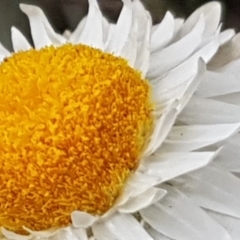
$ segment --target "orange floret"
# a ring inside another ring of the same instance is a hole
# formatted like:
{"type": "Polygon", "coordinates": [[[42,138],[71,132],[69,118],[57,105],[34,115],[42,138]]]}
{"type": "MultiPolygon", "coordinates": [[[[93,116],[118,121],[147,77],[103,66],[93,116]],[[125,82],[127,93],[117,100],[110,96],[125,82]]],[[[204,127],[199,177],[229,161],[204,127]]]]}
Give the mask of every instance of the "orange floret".
{"type": "Polygon", "coordinates": [[[111,208],[130,173],[136,169],[142,152],[152,128],[152,107],[150,86],[146,80],[141,79],[140,73],[129,67],[125,60],[87,46],[67,44],[57,48],[49,47],[38,50],[32,50],[17,53],[6,59],[0,66],[0,216],[0,225],[17,233],[24,233],[23,226],[27,227],[33,230],[45,230],[52,227],[61,227],[71,224],[70,213],[76,210],[84,211],[96,215],[102,214],[111,208]]]}

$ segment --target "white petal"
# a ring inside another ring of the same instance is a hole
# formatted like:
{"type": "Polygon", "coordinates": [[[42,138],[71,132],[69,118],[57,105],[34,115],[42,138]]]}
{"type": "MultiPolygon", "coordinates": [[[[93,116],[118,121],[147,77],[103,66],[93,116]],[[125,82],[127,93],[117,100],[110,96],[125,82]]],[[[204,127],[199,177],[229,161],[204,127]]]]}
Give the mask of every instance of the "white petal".
{"type": "Polygon", "coordinates": [[[205,239],[218,240],[232,240],[228,234],[223,227],[216,222],[212,219],[200,208],[191,202],[187,197],[180,193],[173,187],[168,186],[164,184],[164,188],[168,191],[167,195],[160,201],[158,203],[140,211],[140,213],[146,222],[150,224],[153,228],[167,236],[174,239],[181,240],[201,240],[205,239]]]}
{"type": "Polygon", "coordinates": [[[121,51],[120,52],[119,56],[128,60],[129,65],[133,67],[135,63],[137,55],[137,33],[138,27],[137,22],[135,18],[133,18],[133,20],[130,33],[129,32],[128,38],[123,47],[121,51]]]}
{"type": "Polygon", "coordinates": [[[199,18],[200,15],[203,14],[205,19],[206,23],[203,36],[204,38],[205,39],[211,37],[215,32],[219,25],[220,20],[221,16],[221,6],[219,2],[211,2],[209,3],[204,5],[196,10],[186,21],[181,31],[181,36],[185,36],[185,34],[189,32],[189,29],[193,29],[192,28],[196,23],[199,18]]]}
{"type": "Polygon", "coordinates": [[[110,219],[98,224],[94,224],[92,228],[93,233],[95,238],[99,240],[128,240],[132,239],[143,240],[153,240],[140,224],[132,215],[122,214],[118,213],[120,214],[116,214],[111,218],[110,219]]]}
{"type": "Polygon", "coordinates": [[[8,239],[13,240],[28,240],[32,239],[32,236],[31,235],[27,235],[27,236],[17,234],[13,232],[9,231],[6,229],[2,227],[1,226],[1,231],[4,236],[8,239]]]}
{"type": "Polygon", "coordinates": [[[219,96],[213,98],[216,100],[224,102],[235,105],[240,106],[240,100],[239,102],[240,96],[240,92],[235,92],[237,93],[233,93],[219,96]]]}
{"type": "Polygon", "coordinates": [[[118,211],[124,213],[134,213],[144,208],[145,208],[161,199],[166,193],[166,191],[162,189],[156,188],[150,188],[145,192],[137,196],[138,197],[131,198],[124,204],[118,208],[118,211]]]}
{"type": "Polygon", "coordinates": [[[128,41],[129,35],[131,32],[132,25],[133,19],[133,12],[132,5],[131,3],[127,1],[126,3],[125,1],[121,12],[117,22],[116,26],[112,35],[108,46],[106,50],[109,52],[114,53],[119,56],[120,56],[122,50],[125,45],[126,42],[128,41]]]}
{"type": "Polygon", "coordinates": [[[5,58],[11,55],[9,51],[0,43],[0,61],[1,63],[4,59],[5,58]]]}
{"type": "Polygon", "coordinates": [[[158,184],[161,182],[161,178],[158,176],[154,176],[141,173],[138,171],[133,174],[133,175],[129,177],[128,181],[126,183],[122,193],[118,198],[115,203],[115,207],[117,207],[124,204],[125,203],[130,199],[128,198],[134,198],[140,195],[145,192],[149,189],[158,184]]]}
{"type": "Polygon", "coordinates": [[[12,27],[11,30],[12,37],[12,41],[14,52],[17,52],[21,50],[28,50],[32,48],[28,41],[27,40],[19,30],[14,27],[12,27]]]}
{"type": "Polygon", "coordinates": [[[160,233],[151,227],[149,225],[146,229],[146,230],[154,239],[155,240],[174,240],[172,239],[171,239],[168,237],[160,233]]]}
{"type": "Polygon", "coordinates": [[[53,240],[88,240],[87,234],[85,229],[79,229],[81,228],[75,229],[71,227],[66,227],[68,228],[61,229],[55,236],[50,239],[53,240]]]}
{"type": "Polygon", "coordinates": [[[159,92],[159,95],[176,87],[184,83],[186,83],[191,77],[192,79],[197,75],[198,69],[198,58],[194,58],[194,59],[191,58],[176,67],[170,71],[165,75],[159,77],[154,80],[150,80],[151,84],[155,85],[153,90],[155,91],[155,87],[157,87],[156,93],[157,92],[159,92]]]}
{"type": "Polygon", "coordinates": [[[218,69],[217,71],[221,73],[226,73],[231,74],[237,77],[240,77],[240,74],[238,70],[239,70],[240,60],[240,59],[238,59],[236,60],[231,62],[218,69]]]}
{"type": "Polygon", "coordinates": [[[240,234],[240,219],[238,219],[225,215],[210,211],[208,211],[208,214],[213,218],[226,229],[232,238],[234,240],[239,240],[240,234]]]}
{"type": "Polygon", "coordinates": [[[189,125],[204,124],[212,124],[231,123],[235,123],[240,122],[240,107],[222,102],[210,99],[205,99],[199,98],[195,96],[195,97],[191,98],[191,99],[188,104],[181,113],[178,117],[178,121],[179,120],[189,125]]]}
{"type": "Polygon", "coordinates": [[[213,39],[201,48],[190,57],[193,58],[200,58],[200,57],[205,61],[203,62],[208,63],[212,58],[217,51],[219,47],[219,38],[220,29],[218,29],[219,31],[217,31],[213,39]]]}
{"type": "Polygon", "coordinates": [[[179,34],[179,32],[180,32],[182,27],[184,23],[184,19],[180,18],[176,18],[174,21],[174,35],[173,33],[174,37],[174,40],[176,40],[176,38],[179,34]]]}
{"type": "Polygon", "coordinates": [[[72,228],[72,231],[77,238],[77,240],[88,240],[88,235],[87,237],[86,229],[82,228],[78,228],[76,229],[72,228]]]}
{"type": "Polygon", "coordinates": [[[176,187],[190,198],[197,204],[203,207],[211,210],[229,215],[235,217],[240,218],[240,179],[236,177],[232,174],[224,170],[212,166],[208,166],[208,167],[196,172],[189,174],[180,177],[180,181],[184,182],[186,184],[181,184],[176,187]]]}
{"type": "Polygon", "coordinates": [[[69,40],[70,42],[75,44],[77,43],[80,36],[86,24],[87,19],[86,15],[78,24],[76,28],[72,33],[69,38],[69,40]]]}
{"type": "Polygon", "coordinates": [[[209,67],[211,68],[209,69],[217,69],[239,58],[240,56],[240,35],[239,33],[235,35],[227,44],[223,45],[215,56],[209,67]]]}
{"type": "Polygon", "coordinates": [[[0,55],[4,55],[5,57],[11,55],[9,51],[0,43],[0,55]]]}
{"type": "Polygon", "coordinates": [[[137,40],[140,41],[145,37],[147,25],[148,25],[148,21],[150,20],[151,25],[152,25],[150,13],[147,11],[143,5],[140,0],[134,0],[133,3],[134,16],[136,19],[138,27],[137,34],[138,35],[137,40]]]}
{"type": "Polygon", "coordinates": [[[224,140],[228,138],[234,134],[239,131],[240,124],[218,124],[216,125],[203,125],[181,126],[177,126],[173,127],[171,131],[163,145],[164,151],[191,151],[213,144],[224,140]]]}
{"type": "Polygon", "coordinates": [[[142,41],[138,46],[137,53],[138,51],[136,60],[134,64],[134,68],[139,70],[141,73],[143,78],[145,78],[147,72],[149,67],[149,61],[150,55],[149,46],[150,30],[151,26],[151,22],[150,15],[149,18],[148,17],[147,22],[144,36],[143,37],[142,41]]]}
{"type": "Polygon", "coordinates": [[[177,111],[175,107],[176,103],[177,102],[173,102],[171,106],[170,104],[169,110],[168,108],[157,121],[149,143],[147,148],[144,152],[144,156],[147,156],[154,152],[162,143],[168,134],[172,127],[174,123],[177,116],[177,111]]]}
{"type": "Polygon", "coordinates": [[[36,49],[39,49],[46,46],[54,44],[55,45],[60,45],[66,42],[65,38],[64,37],[60,35],[55,33],[55,32],[49,23],[46,17],[43,12],[39,7],[27,5],[28,4],[20,4],[20,7],[23,12],[28,16],[30,24],[31,30],[31,34],[33,39],[34,45],[36,49]]]}
{"type": "Polygon", "coordinates": [[[103,42],[105,43],[107,39],[108,35],[108,31],[109,31],[110,24],[107,19],[103,16],[102,17],[102,23],[103,37],[103,42]]]}
{"type": "Polygon", "coordinates": [[[222,45],[229,41],[235,34],[235,33],[234,29],[228,29],[220,33],[220,45],[222,45]]]}
{"type": "Polygon", "coordinates": [[[32,236],[43,238],[48,238],[52,236],[56,235],[59,230],[59,229],[54,228],[42,231],[34,231],[28,228],[23,226],[23,229],[30,233],[31,237],[32,236]]]}
{"type": "Polygon", "coordinates": [[[153,86],[153,91],[154,99],[162,103],[162,102],[169,101],[174,98],[178,99],[181,108],[184,107],[187,102],[199,84],[200,79],[201,80],[200,76],[201,76],[205,73],[206,69],[205,65],[202,60],[198,60],[197,58],[190,59],[181,64],[172,70],[166,75],[159,78],[150,82],[153,86]]]}
{"type": "Polygon", "coordinates": [[[86,228],[90,226],[96,221],[98,220],[98,217],[96,217],[92,215],[85,212],[75,211],[74,210],[71,214],[71,218],[73,226],[79,228],[86,228]]]}
{"type": "Polygon", "coordinates": [[[224,145],[220,153],[217,157],[215,163],[220,165],[225,169],[229,171],[236,172],[240,172],[240,134],[236,134],[236,135],[227,140],[224,145]]]}
{"type": "Polygon", "coordinates": [[[161,182],[164,182],[170,180],[179,176],[195,170],[203,167],[210,163],[211,160],[215,157],[216,153],[212,152],[190,152],[182,153],[184,152],[165,153],[155,154],[142,163],[139,169],[146,174],[159,176],[161,178],[161,182]]]}
{"type": "Polygon", "coordinates": [[[203,76],[201,80],[202,80],[197,92],[198,95],[205,98],[208,97],[213,97],[227,94],[240,91],[240,81],[232,74],[227,74],[226,72],[222,73],[207,71],[203,76]]]}
{"type": "Polygon", "coordinates": [[[111,39],[116,27],[116,25],[112,23],[109,23],[109,26],[107,30],[108,30],[106,34],[107,34],[104,44],[104,49],[107,49],[108,46],[111,40],[111,39]]]}
{"type": "Polygon", "coordinates": [[[154,52],[161,49],[167,45],[169,43],[173,36],[174,30],[174,19],[171,13],[169,12],[167,12],[164,17],[162,21],[157,26],[156,30],[152,33],[151,37],[150,50],[152,52],[154,52]]]}
{"type": "Polygon", "coordinates": [[[139,0],[133,2],[134,6],[133,5],[135,17],[137,18],[137,55],[135,59],[134,66],[134,68],[139,70],[142,74],[142,76],[144,79],[149,66],[149,59],[150,55],[149,46],[150,32],[152,24],[151,17],[149,13],[145,9],[142,4],[139,0]]]}
{"type": "Polygon", "coordinates": [[[72,33],[71,31],[67,29],[68,30],[64,30],[64,32],[62,34],[64,38],[65,38],[68,42],[70,38],[72,33]]]}
{"type": "Polygon", "coordinates": [[[194,77],[193,80],[188,81],[190,82],[186,90],[179,96],[180,98],[179,102],[178,113],[179,113],[184,109],[186,105],[192,97],[194,93],[199,85],[201,78],[201,76],[205,73],[206,69],[205,63],[200,58],[198,65],[198,72],[197,76],[194,77]]]}
{"type": "Polygon", "coordinates": [[[150,57],[150,66],[147,77],[151,78],[155,78],[160,75],[174,67],[183,61],[193,53],[193,52],[201,42],[202,38],[202,34],[204,29],[205,21],[204,23],[204,18],[201,16],[199,20],[190,33],[175,43],[158,52],[153,53],[150,57]]]}
{"type": "Polygon", "coordinates": [[[88,45],[96,48],[103,49],[104,46],[103,41],[103,32],[102,19],[102,15],[97,3],[96,0],[89,0],[89,11],[87,16],[86,23],[82,31],[80,36],[76,41],[76,43],[80,43],[88,45]]]}

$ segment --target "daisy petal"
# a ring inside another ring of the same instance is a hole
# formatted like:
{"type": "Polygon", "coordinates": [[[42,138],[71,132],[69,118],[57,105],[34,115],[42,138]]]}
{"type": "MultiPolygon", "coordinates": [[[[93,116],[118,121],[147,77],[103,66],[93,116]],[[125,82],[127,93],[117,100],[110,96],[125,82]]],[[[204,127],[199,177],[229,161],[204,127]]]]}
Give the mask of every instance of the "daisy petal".
{"type": "Polygon", "coordinates": [[[236,177],[232,174],[221,169],[213,166],[209,167],[201,170],[181,177],[180,181],[185,183],[177,186],[178,189],[185,194],[190,198],[197,204],[202,207],[238,218],[240,218],[240,201],[239,203],[240,195],[240,189],[239,187],[240,183],[240,179],[236,177]]]}
{"type": "Polygon", "coordinates": [[[151,22],[150,15],[149,18],[148,17],[147,22],[144,36],[142,41],[139,45],[137,51],[138,52],[136,60],[134,64],[134,68],[139,70],[141,73],[143,78],[145,78],[147,72],[149,67],[149,60],[150,56],[149,45],[150,32],[151,26],[151,22]]]}
{"type": "MultiPolygon", "coordinates": [[[[86,230],[82,228],[78,228],[76,229],[72,228],[72,231],[77,238],[76,240],[89,240],[88,236],[87,235],[86,230]]],[[[65,240],[64,238],[63,240],[65,240]]],[[[69,240],[71,240],[70,238],[69,240]]]]}
{"type": "Polygon", "coordinates": [[[156,29],[151,36],[150,51],[153,52],[157,51],[161,49],[167,45],[172,38],[173,37],[174,29],[174,19],[171,13],[169,12],[167,12],[164,17],[162,21],[157,25],[156,29]]]}
{"type": "Polygon", "coordinates": [[[232,62],[234,60],[238,59],[240,56],[240,34],[238,33],[227,43],[221,47],[217,54],[215,55],[213,60],[211,62],[209,67],[211,68],[209,69],[217,69],[227,64],[232,62]]]}
{"type": "Polygon", "coordinates": [[[124,4],[122,10],[119,17],[115,29],[114,27],[114,32],[113,32],[108,46],[106,50],[111,53],[113,53],[116,55],[121,56],[121,52],[126,42],[128,42],[129,35],[131,31],[133,19],[133,11],[131,2],[130,2],[127,0],[123,2],[125,3],[124,4]]]}
{"type": "Polygon", "coordinates": [[[201,77],[206,70],[205,65],[202,60],[198,60],[196,57],[192,59],[188,60],[181,64],[176,67],[161,79],[156,79],[151,81],[151,83],[154,87],[153,93],[156,99],[161,102],[168,101],[174,98],[179,99],[182,105],[185,105],[182,103],[187,101],[183,98],[184,95],[189,95],[192,90],[194,91],[196,86],[198,86],[200,79],[200,75],[201,77]],[[175,80],[178,79],[178,81],[175,80]]]}
{"type": "Polygon", "coordinates": [[[119,214],[115,214],[112,218],[101,223],[95,224],[94,224],[92,228],[93,232],[95,238],[99,240],[124,240],[128,239],[149,240],[153,240],[136,219],[131,215],[118,213],[119,214]]]}
{"type": "Polygon", "coordinates": [[[216,100],[224,102],[235,105],[240,106],[240,100],[239,102],[240,96],[240,90],[239,92],[228,94],[215,97],[213,98],[216,100]]]}
{"type": "Polygon", "coordinates": [[[214,212],[211,211],[207,211],[209,215],[213,218],[226,229],[229,233],[233,240],[238,240],[240,235],[240,219],[234,218],[229,216],[214,212]]]}
{"type": "Polygon", "coordinates": [[[188,152],[184,153],[180,152],[174,152],[172,153],[163,153],[155,154],[145,161],[143,163],[140,167],[141,171],[149,175],[155,175],[160,177],[162,182],[167,181],[179,176],[198,169],[203,167],[210,163],[210,162],[217,154],[213,152],[188,152]]]}
{"type": "Polygon", "coordinates": [[[134,0],[133,3],[134,17],[136,18],[137,26],[138,26],[137,33],[137,39],[138,41],[142,41],[142,39],[144,39],[146,32],[147,27],[148,29],[149,20],[150,22],[151,28],[152,26],[151,16],[150,14],[145,8],[141,2],[140,0],[134,0]]]}
{"type": "Polygon", "coordinates": [[[44,238],[48,238],[57,234],[59,230],[54,228],[43,231],[34,231],[30,229],[23,226],[23,229],[27,231],[32,236],[44,238]]]}
{"type": "Polygon", "coordinates": [[[239,162],[240,150],[239,146],[240,140],[240,134],[236,134],[236,135],[227,140],[225,144],[215,162],[215,163],[220,165],[225,169],[232,172],[240,172],[240,160],[239,162]]]}
{"type": "Polygon", "coordinates": [[[9,51],[0,43],[0,62],[3,61],[4,58],[10,56],[11,55],[9,51]]]}
{"type": "Polygon", "coordinates": [[[180,98],[178,110],[179,113],[184,109],[186,105],[192,97],[194,93],[199,85],[201,78],[201,76],[205,73],[206,69],[205,63],[200,58],[198,65],[198,72],[197,76],[193,78],[193,80],[188,81],[190,82],[188,86],[184,92],[180,96],[180,98]]]}
{"type": "Polygon", "coordinates": [[[77,211],[73,211],[71,215],[71,218],[73,226],[77,228],[86,228],[90,226],[96,221],[98,220],[98,217],[94,217],[93,215],[83,212],[77,211]]]}
{"type": "Polygon", "coordinates": [[[7,230],[8,229],[2,228],[4,227],[1,227],[1,231],[4,236],[8,239],[12,239],[23,240],[28,240],[32,239],[32,236],[31,235],[27,235],[27,236],[17,234],[7,230]]]}
{"type": "Polygon", "coordinates": [[[177,36],[181,30],[182,27],[184,23],[184,19],[180,18],[178,18],[174,20],[174,35],[173,33],[174,37],[174,39],[175,41],[177,36]]]}
{"type": "Polygon", "coordinates": [[[205,63],[208,63],[217,51],[219,46],[218,33],[216,33],[215,38],[204,46],[204,47],[201,48],[196,52],[189,58],[189,61],[193,59],[200,58],[202,58],[205,63]]]}
{"type": "Polygon", "coordinates": [[[220,42],[220,45],[222,45],[229,41],[233,36],[234,38],[235,32],[235,30],[233,29],[228,29],[220,33],[220,40],[219,38],[220,42]]]}
{"type": "Polygon", "coordinates": [[[134,198],[130,198],[127,202],[118,208],[118,211],[124,213],[131,213],[136,212],[142,209],[147,207],[152,204],[160,200],[166,193],[166,191],[162,189],[156,188],[151,188],[134,198]]]}
{"type": "Polygon", "coordinates": [[[89,11],[87,16],[86,23],[81,33],[80,37],[76,41],[76,43],[80,43],[84,44],[101,49],[103,49],[103,33],[102,18],[102,14],[99,8],[98,4],[96,0],[89,0],[89,11]]]}
{"type": "Polygon", "coordinates": [[[240,122],[240,107],[222,102],[210,99],[205,99],[199,98],[195,96],[191,98],[191,100],[180,114],[177,119],[189,125],[200,124],[212,124],[231,123],[235,123],[240,122]]]}
{"type": "MultiPolygon", "coordinates": [[[[214,38],[212,40],[197,51],[189,58],[189,60],[197,58],[202,58],[205,63],[208,63],[217,51],[219,47],[219,32],[217,31],[214,38]]],[[[219,30],[220,32],[220,29],[219,30]]]]}
{"type": "Polygon", "coordinates": [[[106,38],[104,42],[104,49],[107,49],[108,46],[111,40],[111,39],[116,27],[115,24],[109,23],[109,26],[107,30],[108,30],[106,34],[106,38]]]}
{"type": "Polygon", "coordinates": [[[74,31],[70,34],[69,39],[70,42],[76,44],[78,41],[79,37],[81,34],[86,24],[87,19],[86,15],[78,24],[74,31]]]}
{"type": "Polygon", "coordinates": [[[215,32],[219,25],[220,20],[221,16],[221,6],[219,2],[211,2],[209,3],[204,5],[196,10],[186,21],[181,31],[181,36],[185,36],[194,25],[195,25],[199,18],[199,16],[203,14],[204,18],[206,23],[203,36],[203,39],[206,39],[214,35],[215,32]]]}
{"type": "Polygon", "coordinates": [[[30,23],[31,31],[35,47],[38,48],[53,44],[53,45],[58,46],[63,44],[66,43],[66,39],[61,35],[56,33],[53,29],[51,25],[49,23],[45,15],[42,10],[38,7],[34,6],[30,6],[25,4],[20,4],[20,7],[23,12],[28,16],[30,23]]]}
{"type": "Polygon", "coordinates": [[[212,240],[231,240],[231,238],[224,228],[212,219],[200,208],[194,204],[185,196],[179,192],[176,188],[164,185],[164,189],[168,190],[168,193],[160,202],[140,211],[141,215],[147,223],[159,232],[171,238],[179,240],[196,240],[209,239],[210,236],[212,240]]]}
{"type": "Polygon", "coordinates": [[[155,151],[162,143],[168,134],[172,127],[174,123],[177,116],[177,111],[175,107],[173,106],[177,103],[175,102],[173,102],[172,106],[165,112],[164,112],[159,120],[158,119],[154,130],[149,143],[146,150],[144,152],[145,155],[149,155],[155,151]]]}
{"type": "Polygon", "coordinates": [[[239,131],[240,124],[219,124],[217,125],[203,125],[181,126],[174,126],[168,136],[163,145],[163,151],[192,151],[224,140],[228,138],[239,131]]]}
{"type": "Polygon", "coordinates": [[[109,21],[108,23],[108,21],[103,15],[102,18],[102,25],[103,35],[103,39],[104,45],[108,37],[108,34],[110,26],[111,25],[109,21]]]}
{"type": "Polygon", "coordinates": [[[150,226],[149,225],[146,227],[146,231],[155,239],[153,240],[174,240],[172,239],[171,239],[168,237],[160,233],[154,229],[150,226]]]}
{"type": "Polygon", "coordinates": [[[20,7],[23,12],[28,16],[30,24],[31,30],[31,34],[33,39],[34,45],[36,49],[39,49],[46,46],[52,45],[52,41],[50,39],[44,26],[44,24],[41,18],[42,18],[42,11],[39,7],[27,5],[25,4],[20,4],[20,7]]]}
{"type": "Polygon", "coordinates": [[[130,177],[127,182],[125,188],[124,186],[123,192],[120,196],[116,201],[115,206],[120,206],[126,203],[129,199],[130,198],[134,198],[138,196],[147,191],[147,190],[161,182],[161,178],[159,176],[155,176],[139,173],[141,172],[137,172],[131,176],[130,177]]]}
{"type": "Polygon", "coordinates": [[[137,30],[138,28],[137,21],[134,19],[132,24],[130,33],[129,33],[127,42],[125,43],[123,48],[122,49],[119,55],[129,61],[129,65],[133,67],[135,63],[137,55],[137,30]]]}
{"type": "Polygon", "coordinates": [[[240,91],[240,83],[233,74],[227,74],[226,72],[222,73],[208,71],[203,75],[201,83],[197,91],[198,95],[205,98],[218,96],[240,91]]]}
{"type": "Polygon", "coordinates": [[[232,61],[232,62],[227,64],[219,69],[217,71],[224,74],[225,73],[231,74],[238,77],[240,76],[240,74],[238,70],[239,70],[240,59],[236,59],[238,60],[232,61]]]}
{"type": "Polygon", "coordinates": [[[186,83],[191,77],[192,79],[197,75],[198,69],[197,59],[190,59],[174,68],[165,75],[155,79],[156,80],[150,80],[150,81],[152,85],[153,83],[154,89],[154,91],[156,86],[157,88],[156,92],[159,92],[159,95],[163,94],[163,93],[179,86],[184,83],[186,83]],[[176,80],[176,76],[178,80],[177,82],[176,80]],[[189,71],[186,70],[189,69],[189,71]]]}
{"type": "Polygon", "coordinates": [[[150,52],[149,50],[150,32],[152,24],[151,18],[150,14],[146,11],[142,4],[139,0],[133,2],[134,6],[134,14],[136,15],[137,19],[137,28],[138,26],[137,33],[138,37],[137,42],[138,40],[137,51],[137,58],[135,59],[134,68],[140,70],[141,74],[144,79],[149,66],[149,62],[150,52]]]}
{"type": "Polygon", "coordinates": [[[56,238],[50,239],[52,240],[56,240],[54,239],[59,240],[88,240],[88,238],[85,230],[83,229],[74,229],[70,227],[62,229],[61,229],[55,237],[56,238]]]}
{"type": "Polygon", "coordinates": [[[153,53],[150,57],[150,65],[148,73],[147,77],[151,78],[155,78],[160,75],[169,70],[183,61],[193,53],[193,52],[201,42],[202,38],[202,34],[204,29],[205,23],[203,16],[202,15],[199,19],[198,23],[194,26],[191,32],[177,42],[169,46],[158,52],[153,53]]]}
{"type": "Polygon", "coordinates": [[[20,31],[14,27],[12,27],[11,30],[12,37],[12,41],[14,52],[17,52],[21,50],[28,50],[32,48],[28,41],[26,39],[20,31]]]}

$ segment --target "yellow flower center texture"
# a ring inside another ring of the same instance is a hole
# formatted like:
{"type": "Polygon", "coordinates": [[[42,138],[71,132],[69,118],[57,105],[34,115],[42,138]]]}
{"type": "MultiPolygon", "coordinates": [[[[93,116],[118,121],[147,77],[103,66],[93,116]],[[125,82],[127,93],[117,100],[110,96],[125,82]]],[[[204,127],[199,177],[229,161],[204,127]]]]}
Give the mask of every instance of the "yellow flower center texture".
{"type": "Polygon", "coordinates": [[[24,226],[33,230],[44,230],[54,227],[63,227],[71,224],[71,213],[75,210],[83,211],[96,215],[101,215],[111,208],[119,195],[128,176],[136,169],[152,130],[153,125],[151,91],[150,86],[146,80],[141,78],[140,73],[129,66],[126,60],[87,46],[66,44],[60,47],[49,46],[39,50],[33,49],[16,53],[2,62],[0,68],[0,226],[17,233],[25,234],[24,226]]]}

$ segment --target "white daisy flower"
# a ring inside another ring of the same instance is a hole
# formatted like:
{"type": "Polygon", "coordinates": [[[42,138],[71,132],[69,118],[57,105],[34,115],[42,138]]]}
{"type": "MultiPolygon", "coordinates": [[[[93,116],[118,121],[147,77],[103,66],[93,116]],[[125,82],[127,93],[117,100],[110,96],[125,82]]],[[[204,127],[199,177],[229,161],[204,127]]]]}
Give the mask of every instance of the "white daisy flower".
{"type": "Polygon", "coordinates": [[[116,24],[109,23],[102,15],[96,0],[89,0],[89,11],[87,17],[81,21],[74,32],[66,32],[62,35],[55,33],[41,9],[34,6],[21,4],[20,8],[29,17],[34,49],[18,29],[12,27],[13,54],[0,45],[0,117],[1,168],[0,213],[1,239],[25,240],[88,240],[163,240],[169,239],[184,240],[240,240],[240,182],[239,178],[240,166],[239,134],[240,124],[240,90],[239,73],[240,55],[239,36],[232,30],[220,31],[221,5],[214,1],[196,10],[187,20],[175,19],[171,13],[167,12],[162,22],[152,27],[151,17],[138,0],[124,0],[124,5],[116,24]]]}

